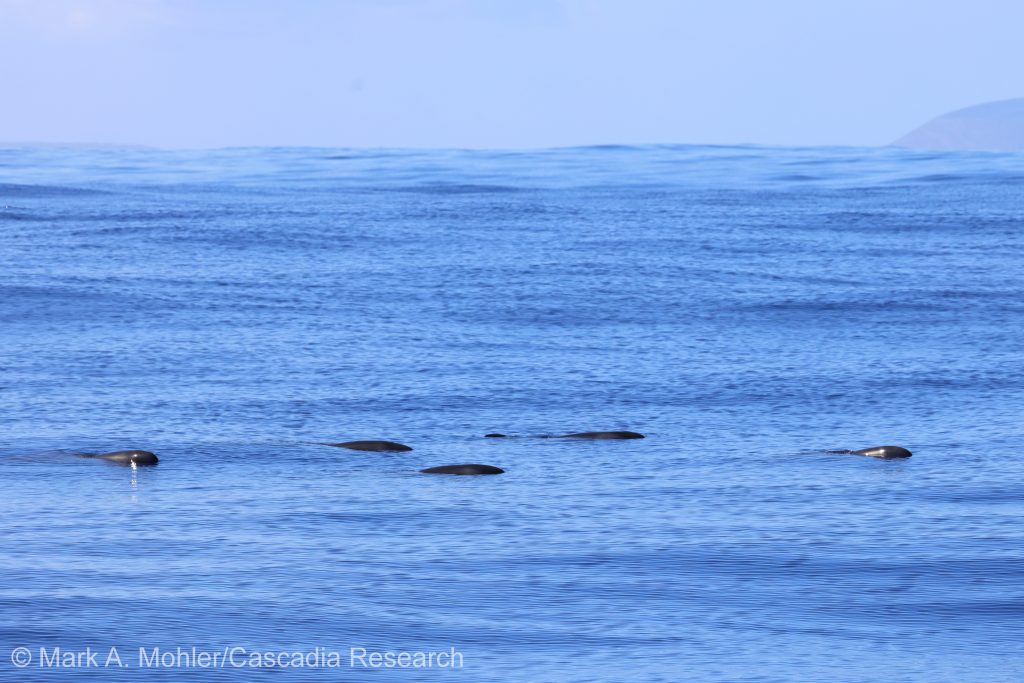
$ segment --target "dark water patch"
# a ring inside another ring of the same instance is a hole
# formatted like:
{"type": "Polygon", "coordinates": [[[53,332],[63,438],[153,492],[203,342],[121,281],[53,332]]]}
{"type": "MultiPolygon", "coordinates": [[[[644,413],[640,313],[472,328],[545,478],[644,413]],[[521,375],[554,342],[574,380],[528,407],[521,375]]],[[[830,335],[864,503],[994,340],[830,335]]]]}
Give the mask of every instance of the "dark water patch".
{"type": "Polygon", "coordinates": [[[601,144],[599,145],[589,145],[564,148],[567,151],[573,151],[586,152],[590,151],[599,153],[604,152],[633,152],[642,150],[643,146],[615,144],[601,144]]]}
{"type": "Polygon", "coordinates": [[[971,176],[951,174],[931,174],[917,177],[915,180],[920,182],[931,183],[962,182],[966,180],[970,180],[971,176]]]}
{"type": "Polygon", "coordinates": [[[62,186],[0,183],[0,197],[27,198],[34,198],[65,197],[109,194],[109,191],[104,190],[62,186]]]}
{"type": "Polygon", "coordinates": [[[783,300],[761,303],[738,307],[738,310],[799,313],[812,315],[816,313],[872,312],[893,311],[926,312],[946,309],[948,307],[933,301],[919,300],[886,299],[868,300],[860,299],[858,300],[783,300]]]}
{"type": "Polygon", "coordinates": [[[65,286],[36,286],[0,285],[0,296],[4,297],[4,303],[0,308],[0,319],[9,324],[16,324],[20,327],[27,324],[85,321],[145,320],[147,313],[160,308],[161,297],[114,291],[97,285],[79,286],[69,284],[65,286]]]}
{"type": "Polygon", "coordinates": [[[817,176],[805,174],[785,174],[783,175],[774,176],[770,179],[773,180],[791,182],[807,182],[821,180],[822,176],[817,176]]]}
{"type": "Polygon", "coordinates": [[[0,211],[0,221],[39,221],[44,219],[44,217],[38,214],[9,211],[0,211]]]}

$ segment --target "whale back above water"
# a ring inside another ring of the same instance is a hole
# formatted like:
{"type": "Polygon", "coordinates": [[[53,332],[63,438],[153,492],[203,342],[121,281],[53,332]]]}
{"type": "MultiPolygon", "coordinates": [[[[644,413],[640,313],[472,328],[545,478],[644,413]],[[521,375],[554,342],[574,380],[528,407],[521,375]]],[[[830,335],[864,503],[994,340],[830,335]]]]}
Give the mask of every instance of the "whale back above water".
{"type": "Polygon", "coordinates": [[[825,452],[832,454],[850,454],[859,455],[884,459],[892,459],[909,458],[913,454],[907,449],[899,446],[888,445],[884,446],[878,446],[855,450],[834,450],[825,452]]]}
{"type": "Polygon", "coordinates": [[[504,473],[503,469],[493,466],[481,464],[463,464],[459,465],[449,465],[433,467],[421,470],[420,473],[437,474],[460,475],[491,475],[504,473]]]}
{"type": "Polygon", "coordinates": [[[851,454],[862,455],[884,459],[907,458],[911,457],[912,453],[908,449],[898,446],[880,446],[850,451],[851,454]]]}
{"type": "Polygon", "coordinates": [[[82,454],[83,457],[99,459],[120,464],[147,466],[156,465],[159,461],[158,457],[152,452],[141,450],[126,450],[124,451],[118,451],[101,454],[82,454]]]}
{"type": "Polygon", "coordinates": [[[379,452],[399,452],[412,451],[412,448],[403,444],[395,442],[383,440],[358,440],[349,442],[323,444],[330,446],[362,451],[379,452]]]}
{"type": "Polygon", "coordinates": [[[946,150],[968,150],[1018,152],[1024,151],[1024,97],[981,104],[950,112],[931,120],[892,143],[895,146],[919,149],[946,150]]]}

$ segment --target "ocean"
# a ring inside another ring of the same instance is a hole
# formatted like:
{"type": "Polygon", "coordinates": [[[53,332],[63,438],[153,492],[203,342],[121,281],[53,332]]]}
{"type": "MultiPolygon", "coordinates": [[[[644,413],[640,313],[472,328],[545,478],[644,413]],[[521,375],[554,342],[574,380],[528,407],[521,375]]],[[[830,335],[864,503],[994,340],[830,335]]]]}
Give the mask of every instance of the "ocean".
{"type": "Polygon", "coordinates": [[[0,680],[285,680],[536,682],[1020,682],[1024,670],[1024,155],[879,149],[665,145],[499,151],[254,148],[195,151],[47,146],[0,146],[0,680]],[[158,466],[133,468],[76,456],[132,448],[156,452],[158,466]],[[462,477],[419,474],[426,467],[462,463],[498,465],[499,476],[462,477]],[[413,446],[405,453],[358,452],[321,443],[384,438],[413,446]],[[599,430],[635,430],[646,439],[601,441],[533,437],[599,430]],[[903,445],[914,457],[889,461],[825,451],[903,445]]]}

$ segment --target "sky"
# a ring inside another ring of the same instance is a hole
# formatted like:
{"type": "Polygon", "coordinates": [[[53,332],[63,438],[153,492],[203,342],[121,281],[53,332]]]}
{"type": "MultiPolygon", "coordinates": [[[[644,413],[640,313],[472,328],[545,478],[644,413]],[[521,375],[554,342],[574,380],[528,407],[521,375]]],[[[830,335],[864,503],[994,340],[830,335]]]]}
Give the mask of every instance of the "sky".
{"type": "Polygon", "coordinates": [[[530,148],[579,145],[660,143],[802,145],[884,145],[941,113],[983,102],[1024,96],[1024,2],[1017,0],[259,0],[0,0],[0,142],[125,144],[177,148],[271,145],[350,147],[530,148]]]}

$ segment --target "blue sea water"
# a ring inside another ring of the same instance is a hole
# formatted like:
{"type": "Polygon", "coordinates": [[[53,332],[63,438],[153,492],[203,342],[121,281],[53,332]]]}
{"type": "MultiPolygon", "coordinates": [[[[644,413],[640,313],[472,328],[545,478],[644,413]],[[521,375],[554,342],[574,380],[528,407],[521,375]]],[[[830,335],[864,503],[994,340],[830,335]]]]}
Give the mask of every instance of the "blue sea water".
{"type": "Polygon", "coordinates": [[[185,152],[110,148],[0,146],[0,680],[285,680],[533,682],[1019,682],[1024,670],[1024,155],[925,153],[898,149],[612,146],[536,151],[384,151],[271,148],[185,152]],[[352,668],[349,650],[460,653],[462,668],[352,668]],[[139,648],[240,654],[225,666],[140,666],[139,648]],[[244,653],[317,652],[343,652],[343,667],[245,666],[244,653]],[[644,441],[482,439],[488,431],[530,436],[618,428],[644,432],[644,441]],[[158,467],[131,469],[74,455],[129,448],[158,452],[158,467]],[[100,651],[96,666],[58,670],[40,662],[40,648],[100,651]],[[329,448],[316,443],[375,438],[406,442],[412,453],[368,453],[329,448]],[[492,477],[429,476],[420,468],[466,462],[497,464],[507,473],[492,477]],[[892,462],[823,452],[891,443],[911,448],[915,457],[892,462]],[[20,670],[10,660],[24,646],[33,660],[20,670]]]}

